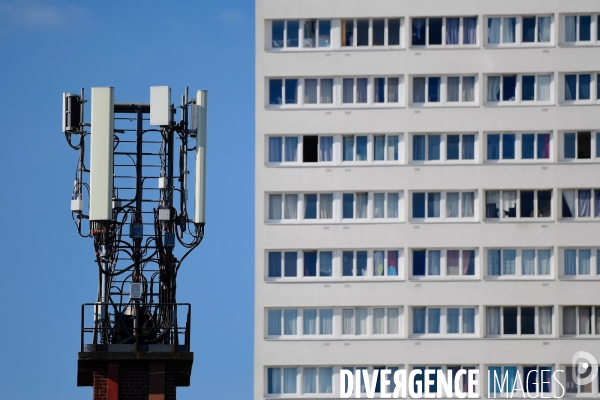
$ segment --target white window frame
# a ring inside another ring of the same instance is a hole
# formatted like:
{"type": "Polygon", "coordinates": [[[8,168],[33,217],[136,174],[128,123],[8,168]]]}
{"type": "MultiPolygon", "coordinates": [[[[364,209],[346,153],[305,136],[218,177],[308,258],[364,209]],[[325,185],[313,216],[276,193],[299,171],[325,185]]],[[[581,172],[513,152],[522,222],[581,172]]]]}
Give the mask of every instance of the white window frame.
{"type": "Polygon", "coordinates": [[[600,280],[599,268],[600,266],[599,262],[600,254],[600,247],[590,246],[580,246],[578,247],[565,247],[559,249],[560,259],[560,273],[559,278],[562,280],[583,280],[587,281],[592,280],[600,280]],[[565,268],[565,250],[576,250],[576,256],[575,275],[567,275],[565,268]],[[580,273],[580,264],[581,260],[580,255],[580,250],[590,250],[590,266],[589,264],[590,274],[584,274],[580,273]]]}
{"type": "Polygon", "coordinates": [[[560,195],[559,200],[560,206],[558,207],[560,211],[560,219],[566,220],[585,221],[596,221],[600,220],[600,215],[595,214],[599,212],[596,208],[595,196],[595,192],[600,192],[600,187],[595,188],[587,188],[565,189],[560,189],[559,191],[560,195]],[[568,190],[575,191],[574,206],[575,206],[574,215],[571,217],[567,217],[563,216],[562,211],[563,192],[568,190]],[[579,191],[591,191],[590,204],[590,216],[587,217],[583,216],[579,216],[579,191]]]}
{"type": "Polygon", "coordinates": [[[506,247],[491,247],[485,249],[485,263],[484,261],[485,267],[483,274],[486,280],[512,280],[516,279],[523,280],[554,280],[554,265],[555,263],[554,250],[551,246],[546,248],[540,247],[526,247],[520,248],[514,247],[510,248],[506,247]],[[503,272],[504,250],[513,250],[516,252],[515,263],[515,274],[504,274],[503,272]],[[523,274],[523,256],[522,254],[524,250],[531,250],[535,251],[534,266],[534,274],[528,275],[523,274]],[[488,255],[489,251],[500,251],[500,256],[499,275],[493,275],[489,274],[488,255]],[[539,274],[539,250],[550,250],[550,270],[548,274],[539,274]]]}
{"type": "Polygon", "coordinates": [[[515,73],[493,74],[488,74],[484,75],[485,80],[484,89],[484,105],[489,106],[525,106],[554,105],[554,86],[555,78],[553,72],[544,73],[536,72],[534,73],[515,73]],[[550,76],[550,100],[538,100],[538,84],[540,76],[550,76]],[[509,76],[515,76],[516,81],[515,88],[515,100],[503,100],[503,96],[504,78],[509,76]],[[523,76],[535,76],[534,94],[535,98],[534,100],[523,100],[523,76]],[[489,77],[500,77],[499,100],[497,101],[492,101],[488,100],[489,77]]]}
{"type": "MultiPolygon", "coordinates": [[[[600,316],[598,313],[598,309],[600,305],[564,305],[560,307],[561,311],[561,324],[560,329],[561,337],[574,338],[572,337],[590,338],[588,339],[597,338],[600,333],[596,328],[596,321],[600,316]],[[575,322],[576,334],[564,334],[564,310],[566,307],[575,308],[575,315],[576,317],[575,322]],[[591,308],[591,317],[590,322],[591,328],[590,330],[591,334],[579,333],[579,328],[580,308],[584,308],[582,307],[591,308]]],[[[598,384],[597,378],[594,382],[596,387],[598,384]]]]}
{"type": "Polygon", "coordinates": [[[462,339],[466,337],[470,337],[472,338],[480,336],[479,331],[479,306],[459,306],[414,306],[410,307],[410,328],[409,338],[438,339],[442,338],[447,339],[462,339]],[[456,308],[460,309],[459,324],[460,333],[448,333],[448,309],[456,309],[456,308]],[[425,309],[425,334],[414,333],[414,309],[425,309]],[[429,309],[440,309],[440,333],[429,333],[429,309]],[[463,321],[464,309],[474,309],[474,333],[463,333],[463,321]]]}
{"type": "Polygon", "coordinates": [[[600,93],[598,93],[598,77],[600,74],[598,71],[584,72],[565,72],[560,74],[560,88],[561,92],[559,104],[564,105],[596,104],[600,102],[600,93]],[[576,87],[576,93],[575,100],[566,100],[566,75],[575,75],[577,80],[576,87]],[[580,93],[580,79],[581,75],[590,75],[590,87],[589,91],[590,95],[590,99],[579,99],[580,93]]]}
{"type": "MultiPolygon", "coordinates": [[[[399,75],[397,76],[374,76],[369,78],[370,84],[370,89],[371,93],[369,95],[371,102],[374,107],[386,108],[391,107],[402,107],[404,103],[404,75],[399,75]],[[384,91],[385,91],[384,95],[385,101],[383,102],[377,102],[375,98],[375,79],[378,79],[381,78],[385,80],[384,91]],[[389,101],[389,80],[392,78],[397,78],[398,80],[397,92],[398,100],[397,102],[393,102],[389,101]]],[[[363,102],[358,104],[364,104],[363,102]]],[[[352,104],[350,103],[344,103],[347,104],[352,104]]]]}
{"type": "Polygon", "coordinates": [[[482,203],[486,205],[483,211],[483,217],[485,222],[494,221],[501,221],[505,222],[516,221],[522,222],[529,221],[553,221],[556,214],[556,207],[555,203],[556,199],[556,194],[554,189],[525,189],[503,190],[487,189],[483,191],[483,196],[482,203]],[[520,217],[521,209],[521,191],[534,191],[534,217],[520,217]],[[517,192],[516,203],[516,217],[505,217],[503,214],[503,196],[502,194],[504,191],[517,192]],[[551,209],[549,217],[539,217],[535,215],[539,212],[538,205],[538,195],[539,191],[550,191],[552,196],[550,201],[551,209]],[[494,191],[498,192],[498,217],[486,217],[487,199],[487,192],[494,192],[494,191]]]}
{"type": "Polygon", "coordinates": [[[559,161],[563,162],[582,163],[597,161],[600,159],[600,152],[598,152],[600,139],[600,130],[573,130],[571,131],[561,131],[559,134],[559,148],[560,150],[558,156],[559,161]],[[579,146],[578,133],[584,133],[589,131],[591,135],[590,148],[590,158],[577,158],[578,146],[579,146]],[[576,138],[575,151],[575,158],[565,158],[565,134],[575,134],[576,138]]]}
{"type": "Polygon", "coordinates": [[[485,141],[484,144],[485,148],[484,161],[486,163],[525,163],[552,162],[554,159],[554,136],[552,131],[548,132],[526,132],[484,132],[485,141]],[[503,149],[503,143],[502,136],[505,134],[511,134],[515,135],[515,159],[502,159],[503,149]],[[523,135],[527,134],[535,134],[534,149],[534,158],[524,159],[522,155],[522,151],[523,135]],[[499,148],[499,159],[488,159],[488,135],[500,135],[499,148]],[[549,150],[549,158],[538,158],[538,142],[540,134],[546,134],[550,135],[549,150]]]}
{"type": "MultiPolygon", "coordinates": [[[[372,144],[372,150],[370,154],[373,164],[394,163],[400,164],[403,163],[404,135],[400,133],[394,133],[390,134],[376,134],[370,135],[372,144]],[[375,137],[379,137],[382,136],[385,138],[384,155],[384,160],[375,160],[375,137]],[[390,139],[392,137],[397,137],[397,160],[389,159],[390,139]]],[[[347,160],[346,163],[350,163],[347,160]]]]}
{"type": "Polygon", "coordinates": [[[479,136],[478,132],[459,132],[437,133],[433,132],[421,133],[409,133],[410,139],[409,159],[411,164],[459,164],[467,163],[474,164],[479,163],[479,136]],[[448,159],[448,136],[455,136],[460,135],[459,152],[459,159],[453,160],[448,159]],[[463,159],[463,135],[474,135],[474,159],[463,159]],[[440,136],[440,160],[429,160],[429,136],[440,136]],[[414,140],[415,136],[425,136],[425,160],[414,160],[414,140]]]}
{"type": "Polygon", "coordinates": [[[578,46],[595,46],[600,45],[600,39],[598,36],[598,26],[600,14],[596,13],[569,13],[569,14],[560,14],[560,45],[565,47],[578,46]],[[591,15],[590,34],[590,41],[580,41],[580,16],[591,15]],[[577,38],[575,42],[570,42],[566,41],[566,17],[570,17],[575,15],[576,19],[576,32],[577,38]]]}
{"type": "Polygon", "coordinates": [[[342,50],[357,49],[383,49],[387,48],[394,49],[401,49],[405,48],[404,19],[403,17],[389,18],[391,17],[386,18],[383,17],[379,18],[344,18],[340,19],[340,46],[342,50]],[[357,46],[357,20],[369,20],[368,33],[368,46],[357,46]],[[384,45],[373,45],[373,20],[380,20],[384,19],[384,45]],[[399,45],[389,45],[389,19],[399,19],[399,45]],[[352,35],[353,41],[352,45],[344,45],[345,41],[345,37],[342,36],[344,31],[343,30],[344,21],[353,21],[353,30],[352,35]]]}
{"type": "Polygon", "coordinates": [[[485,331],[484,338],[503,338],[507,339],[522,338],[546,338],[555,337],[557,317],[555,307],[552,305],[518,305],[496,306],[490,306],[484,307],[485,318],[487,319],[487,308],[500,308],[500,335],[487,334],[487,321],[484,321],[485,331]],[[513,308],[517,307],[517,312],[516,318],[517,320],[517,334],[504,334],[504,308],[513,308]],[[522,331],[521,317],[522,313],[522,308],[535,308],[534,325],[535,334],[523,334],[522,331]],[[539,333],[540,321],[540,308],[552,308],[552,315],[551,320],[552,334],[543,334],[539,333]]]}
{"type": "Polygon", "coordinates": [[[313,19],[283,19],[269,20],[267,23],[266,37],[267,35],[267,50],[276,52],[287,51],[302,51],[311,50],[316,51],[320,50],[329,51],[333,50],[333,38],[335,33],[334,28],[334,19],[320,18],[322,19],[317,18],[313,19]],[[273,39],[272,34],[273,30],[272,26],[274,21],[284,21],[284,28],[283,47],[273,47],[273,39]],[[308,21],[315,21],[315,46],[313,47],[304,46],[304,23],[308,21]],[[330,21],[330,46],[319,46],[319,21],[330,21]],[[298,47],[288,47],[288,21],[298,21],[299,25],[298,34],[298,47]]]}
{"type": "Polygon", "coordinates": [[[455,48],[459,47],[474,48],[480,47],[479,45],[480,39],[479,34],[481,22],[481,19],[479,15],[462,15],[460,16],[448,16],[440,17],[442,16],[419,17],[418,16],[410,18],[410,25],[407,30],[407,38],[409,38],[410,47],[418,49],[421,48],[429,48],[433,49],[440,48],[455,48]],[[416,45],[412,44],[412,19],[425,19],[425,45],[416,45]],[[442,18],[442,44],[439,45],[429,44],[430,29],[429,27],[431,18],[442,18]],[[476,33],[477,31],[476,43],[472,44],[464,44],[464,18],[476,18],[477,22],[476,33]],[[447,31],[446,27],[448,18],[459,18],[459,44],[447,44],[447,31]]]}
{"type": "Polygon", "coordinates": [[[479,278],[480,263],[479,250],[478,248],[430,248],[410,248],[409,279],[417,281],[424,280],[478,280],[479,278]],[[474,275],[468,275],[464,274],[462,269],[463,255],[463,251],[474,251],[474,275]],[[414,251],[425,251],[425,275],[414,275],[414,251]],[[448,251],[459,251],[459,275],[448,275],[448,251]],[[440,275],[429,275],[429,259],[430,251],[440,251],[440,275]]]}
{"type": "Polygon", "coordinates": [[[479,107],[479,74],[476,73],[472,74],[450,75],[410,75],[410,83],[411,81],[409,97],[411,99],[409,104],[413,107],[441,107],[445,106],[452,107],[479,107]],[[459,88],[460,96],[460,101],[448,101],[448,78],[456,78],[456,77],[460,78],[459,88]],[[464,101],[462,96],[463,86],[463,77],[474,77],[474,101],[464,101]],[[425,78],[425,102],[414,102],[414,78],[425,78]],[[439,78],[440,80],[439,94],[440,100],[439,102],[430,102],[428,98],[429,84],[429,78],[439,78]]]}
{"type": "Polygon", "coordinates": [[[477,222],[479,213],[479,191],[476,189],[472,190],[458,190],[436,191],[424,191],[416,190],[409,192],[410,200],[409,221],[413,223],[442,222],[449,222],[453,223],[462,222],[477,222]],[[473,217],[446,217],[447,210],[446,197],[448,193],[459,193],[459,213],[462,213],[462,204],[463,198],[462,193],[474,193],[473,200],[473,217]],[[413,193],[425,193],[425,218],[417,218],[413,217],[414,204],[413,203],[413,193]],[[440,213],[440,217],[427,217],[428,199],[428,193],[440,193],[440,201],[439,205],[440,213]]]}
{"type": "Polygon", "coordinates": [[[535,15],[496,15],[484,16],[483,35],[483,40],[484,48],[520,47],[554,47],[555,43],[555,21],[554,14],[537,14],[535,15]],[[535,42],[523,42],[523,18],[530,18],[535,16],[536,20],[535,37],[535,42]],[[500,43],[489,43],[488,20],[492,18],[500,18],[501,22],[500,27],[500,43]],[[504,18],[515,18],[515,43],[503,43],[504,32],[504,18]],[[550,17],[550,42],[538,42],[539,32],[539,17],[550,17]]]}

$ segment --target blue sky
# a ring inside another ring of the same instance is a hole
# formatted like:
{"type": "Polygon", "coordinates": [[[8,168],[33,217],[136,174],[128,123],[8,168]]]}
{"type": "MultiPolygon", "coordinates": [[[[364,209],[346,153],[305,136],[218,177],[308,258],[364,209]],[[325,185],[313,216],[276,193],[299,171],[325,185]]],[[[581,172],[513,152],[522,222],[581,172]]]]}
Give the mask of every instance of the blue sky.
{"type": "Polygon", "coordinates": [[[253,363],[253,281],[254,15],[254,2],[246,0],[198,1],[99,2],[0,0],[0,93],[2,190],[0,198],[3,228],[0,232],[0,298],[1,305],[0,342],[0,383],[2,399],[92,399],[91,387],[77,388],[76,373],[81,303],[95,301],[97,278],[92,242],[77,235],[69,209],[77,153],[68,148],[61,130],[61,92],[79,92],[81,87],[114,86],[116,101],[149,101],[149,86],[169,85],[176,100],[188,85],[192,94],[198,89],[209,89],[209,121],[206,237],[200,247],[186,259],[179,274],[178,301],[193,303],[192,345],[195,356],[191,388],[178,388],[178,400],[209,398],[218,400],[252,398],[253,363]]]}

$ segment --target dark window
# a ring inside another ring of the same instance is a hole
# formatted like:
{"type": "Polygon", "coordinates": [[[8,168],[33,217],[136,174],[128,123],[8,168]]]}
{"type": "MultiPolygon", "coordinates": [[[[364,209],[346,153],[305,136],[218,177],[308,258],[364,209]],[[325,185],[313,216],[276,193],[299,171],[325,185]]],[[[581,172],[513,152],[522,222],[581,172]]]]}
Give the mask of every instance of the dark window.
{"type": "Polygon", "coordinates": [[[375,103],[384,103],[385,101],[385,78],[374,78],[374,99],[375,103]]]}
{"type": "Polygon", "coordinates": [[[303,162],[318,162],[318,136],[303,136],[303,162]]]}
{"type": "Polygon", "coordinates": [[[416,250],[414,251],[413,252],[413,275],[416,276],[424,276],[425,274],[426,258],[426,251],[424,250],[416,250]]]}
{"type": "Polygon", "coordinates": [[[422,45],[426,45],[426,19],[422,18],[413,18],[412,21],[412,46],[422,45]]]}
{"type": "Polygon", "coordinates": [[[385,366],[376,366],[374,367],[373,368],[373,374],[375,374],[375,371],[378,371],[377,379],[376,381],[374,393],[380,393],[381,391],[381,372],[386,369],[385,366]]]}
{"type": "Polygon", "coordinates": [[[537,134],[537,158],[540,159],[548,159],[550,156],[550,135],[548,134],[537,134]]]}
{"type": "Polygon", "coordinates": [[[487,135],[487,159],[490,160],[497,160],[499,159],[500,149],[500,135],[498,134],[489,134],[491,135],[487,135]]]}
{"type": "Polygon", "coordinates": [[[579,97],[577,97],[581,100],[588,100],[592,97],[590,95],[591,79],[591,75],[587,74],[581,74],[583,75],[579,75],[579,97]]]}
{"type": "Polygon", "coordinates": [[[395,45],[399,45],[400,43],[400,20],[398,19],[389,19],[388,22],[388,45],[392,46],[395,45]]]}
{"type": "Polygon", "coordinates": [[[281,253],[279,252],[269,252],[268,255],[268,276],[271,277],[281,277],[281,253]]]}
{"type": "Polygon", "coordinates": [[[413,218],[425,218],[425,193],[413,193],[413,218]]]}
{"type": "Polygon", "coordinates": [[[285,252],[284,259],[285,277],[296,277],[297,275],[297,253],[295,252],[285,252]]]}
{"type": "Polygon", "coordinates": [[[275,48],[282,48],[284,44],[284,30],[285,22],[283,21],[272,21],[272,47],[275,48]]]}
{"type": "Polygon", "coordinates": [[[535,307],[521,307],[521,334],[535,334],[535,307]]]}
{"type": "Polygon", "coordinates": [[[385,43],[385,20],[383,19],[374,19],[373,22],[373,46],[383,46],[385,43]]]}
{"type": "Polygon", "coordinates": [[[274,105],[278,105],[282,104],[282,89],[283,81],[280,79],[271,79],[269,82],[269,104],[274,105]]]}
{"type": "Polygon", "coordinates": [[[369,44],[369,20],[367,19],[360,19],[358,20],[357,21],[357,46],[368,46],[369,44]]]}
{"type": "Polygon", "coordinates": [[[352,193],[344,193],[343,196],[343,218],[353,218],[354,214],[354,194],[352,193]]]}
{"type": "Polygon", "coordinates": [[[319,30],[319,47],[326,47],[330,46],[331,42],[331,21],[329,20],[321,20],[318,22],[319,30]]]}
{"type": "Polygon", "coordinates": [[[527,218],[534,217],[534,191],[520,191],[521,199],[521,211],[520,216],[523,218],[527,218]]]}
{"type": "Polygon", "coordinates": [[[299,45],[299,21],[297,20],[287,21],[287,47],[298,47],[299,45]]]}
{"type": "Polygon", "coordinates": [[[535,42],[535,33],[536,21],[536,17],[524,17],[523,20],[523,42],[527,43],[530,42],[535,42]]]}
{"type": "Polygon", "coordinates": [[[515,159],[515,135],[513,134],[503,134],[502,137],[502,154],[503,154],[502,158],[505,159],[515,159]]]}
{"type": "Polygon", "coordinates": [[[517,307],[503,307],[503,334],[517,334],[517,307]]]}
{"type": "Polygon", "coordinates": [[[316,276],[317,266],[317,252],[315,251],[306,251],[308,252],[304,252],[304,276],[307,277],[312,277],[316,276]]]}
{"type": "Polygon", "coordinates": [[[515,99],[516,87],[516,76],[503,76],[503,82],[502,97],[503,101],[514,101],[515,99]]]}
{"type": "Polygon", "coordinates": [[[525,384],[526,392],[532,397],[537,397],[536,393],[541,390],[538,389],[537,376],[538,374],[536,366],[528,366],[530,367],[525,366],[523,369],[523,377],[525,380],[525,384]]]}
{"type": "Polygon", "coordinates": [[[305,200],[305,214],[304,218],[307,219],[316,219],[317,217],[317,195],[315,194],[307,194],[304,196],[305,200]]]}
{"type": "Polygon", "coordinates": [[[575,158],[576,154],[576,143],[577,137],[575,133],[565,133],[564,136],[564,158],[575,158]]]}
{"type": "Polygon", "coordinates": [[[463,250],[462,253],[463,261],[462,259],[463,269],[463,274],[466,275],[474,275],[475,259],[475,251],[473,250],[463,250]]]}
{"type": "Polygon", "coordinates": [[[462,159],[465,160],[473,160],[474,158],[474,149],[475,135],[463,135],[462,138],[462,159]]]}
{"type": "Polygon", "coordinates": [[[531,101],[535,100],[535,76],[523,76],[522,79],[523,88],[522,93],[522,100],[525,101],[531,101]]]}
{"type": "Polygon", "coordinates": [[[442,32],[443,18],[429,18],[429,45],[442,45],[442,32]]]}
{"type": "Polygon", "coordinates": [[[354,253],[351,251],[344,251],[342,256],[343,260],[343,276],[352,276],[354,275],[353,271],[354,265],[353,267],[354,253]]]}
{"type": "Polygon", "coordinates": [[[428,160],[440,160],[440,146],[441,136],[439,135],[429,135],[427,136],[428,142],[428,160]]]}
{"type": "Polygon", "coordinates": [[[285,103],[288,104],[296,104],[297,102],[297,96],[298,80],[296,79],[286,79],[285,82],[285,92],[286,90],[285,99],[285,103]]]}
{"type": "Polygon", "coordinates": [[[428,193],[427,196],[427,217],[430,218],[439,218],[440,216],[440,202],[441,194],[438,192],[434,193],[428,193]]]}
{"type": "Polygon", "coordinates": [[[458,160],[459,158],[460,139],[460,135],[448,135],[447,138],[447,159],[450,160],[458,160]]]}
{"type": "Polygon", "coordinates": [[[522,137],[522,158],[525,159],[534,159],[535,157],[535,134],[523,134],[522,137]]]}
{"type": "Polygon", "coordinates": [[[344,20],[343,22],[342,20],[343,41],[343,45],[346,46],[353,46],[353,40],[354,20],[344,20]]]}
{"type": "Polygon", "coordinates": [[[429,77],[428,80],[428,101],[431,102],[439,102],[440,100],[440,86],[441,78],[439,77],[429,77]]]}
{"type": "Polygon", "coordinates": [[[366,276],[368,271],[367,272],[367,267],[368,255],[367,251],[357,251],[357,275],[360,276],[366,276]]]}
{"type": "Polygon", "coordinates": [[[576,100],[577,80],[577,75],[565,75],[565,100],[576,100]]]}
{"type": "Polygon", "coordinates": [[[577,132],[577,159],[587,159],[591,158],[591,132],[577,132]]]}
{"type": "Polygon", "coordinates": [[[579,40],[582,41],[590,41],[591,39],[591,16],[589,15],[583,15],[578,18],[580,18],[579,23],[579,40]]]}
{"type": "Polygon", "coordinates": [[[573,213],[572,213],[570,208],[566,200],[564,193],[563,193],[561,197],[562,197],[562,214],[563,218],[570,218],[574,217],[573,213]]]}

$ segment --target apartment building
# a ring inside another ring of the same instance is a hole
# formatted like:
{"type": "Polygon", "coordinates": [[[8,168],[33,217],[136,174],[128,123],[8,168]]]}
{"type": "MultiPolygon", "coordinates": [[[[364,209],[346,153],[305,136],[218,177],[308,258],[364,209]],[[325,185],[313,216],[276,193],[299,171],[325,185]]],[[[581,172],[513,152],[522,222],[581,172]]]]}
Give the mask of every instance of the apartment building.
{"type": "MultiPolygon", "coordinates": [[[[542,396],[600,397],[599,378],[584,384],[579,379],[597,371],[573,369],[573,353],[585,350],[600,360],[600,1],[506,0],[501,2],[466,0],[256,0],[255,380],[254,399],[323,399],[340,397],[340,369],[367,370],[370,375],[379,370],[480,369],[479,397],[510,397],[510,390],[487,380],[488,372],[506,375],[510,384],[517,375],[527,376],[527,389],[542,396]],[[546,382],[554,372],[563,386],[546,382]]],[[[376,397],[384,390],[377,382],[376,397]]]]}

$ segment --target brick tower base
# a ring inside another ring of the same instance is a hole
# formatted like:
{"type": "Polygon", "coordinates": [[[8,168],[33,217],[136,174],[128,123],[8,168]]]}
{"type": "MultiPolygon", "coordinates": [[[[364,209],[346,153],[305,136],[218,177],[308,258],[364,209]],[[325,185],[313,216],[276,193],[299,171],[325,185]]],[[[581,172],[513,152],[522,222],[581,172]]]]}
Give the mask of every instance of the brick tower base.
{"type": "Polygon", "coordinates": [[[188,352],[80,352],[78,362],[78,375],[77,382],[78,386],[93,386],[93,400],[176,400],[176,386],[189,386],[194,353],[188,352]]]}

